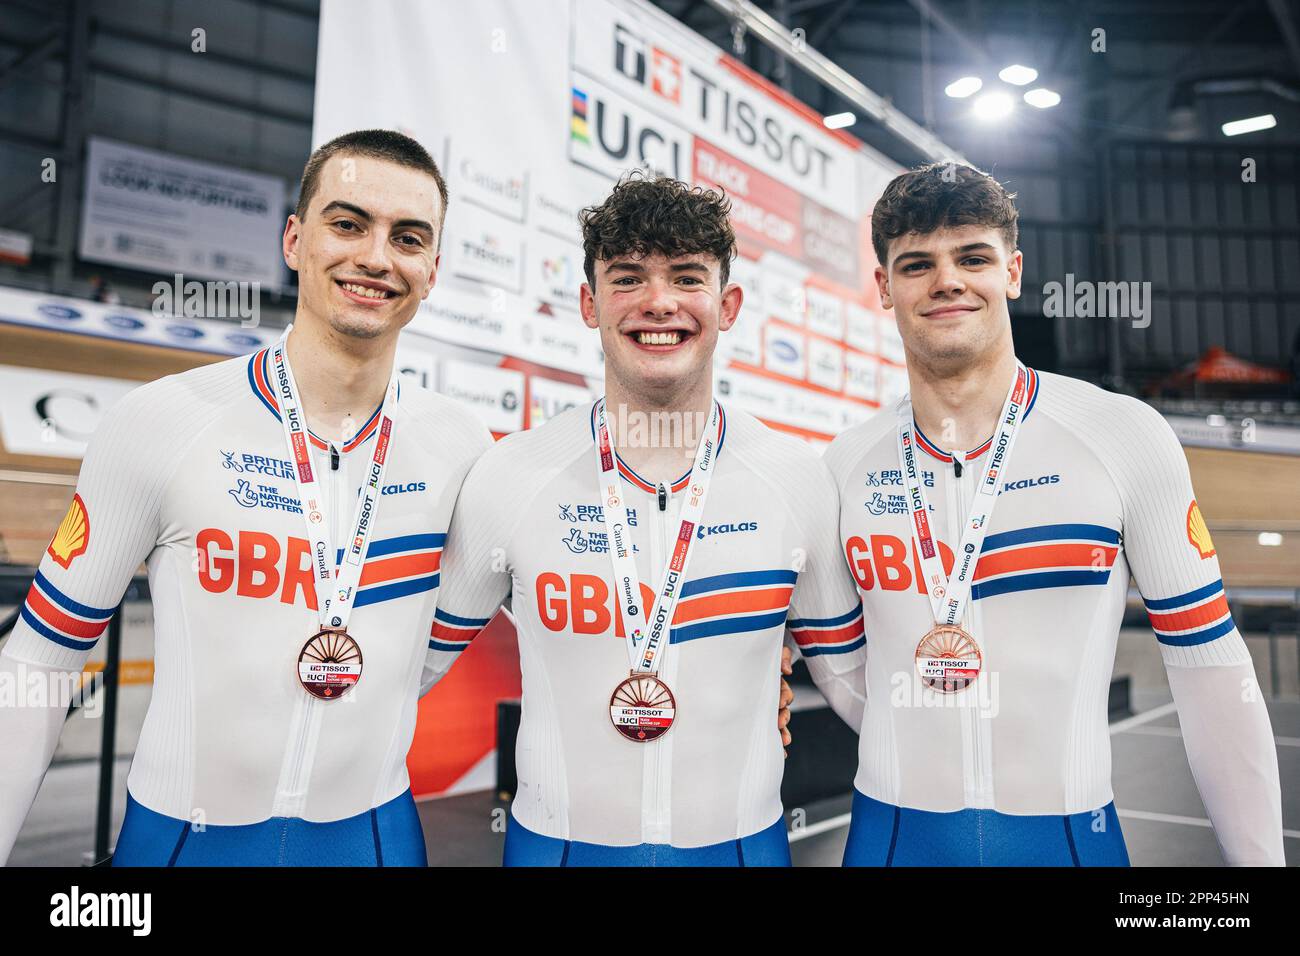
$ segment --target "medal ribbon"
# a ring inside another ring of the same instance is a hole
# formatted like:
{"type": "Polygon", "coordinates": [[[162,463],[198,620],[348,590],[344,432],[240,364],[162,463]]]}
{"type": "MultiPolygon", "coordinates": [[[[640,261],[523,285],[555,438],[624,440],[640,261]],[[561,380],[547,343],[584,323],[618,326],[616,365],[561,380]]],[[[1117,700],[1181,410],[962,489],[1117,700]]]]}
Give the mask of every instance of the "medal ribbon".
{"type": "Polygon", "coordinates": [[[603,495],[602,510],[615,576],[616,599],[627,639],[626,643],[632,672],[656,672],[655,661],[661,644],[665,643],[684,580],[696,528],[703,513],[721,438],[722,416],[720,405],[714,400],[709,425],[697,446],[688,489],[689,496],[682,507],[678,532],[664,568],[661,583],[647,621],[641,607],[641,584],[631,545],[626,502],[607,423],[604,398],[596,406],[597,428],[596,454],[598,485],[603,495]]]}
{"type": "Polygon", "coordinates": [[[953,625],[961,621],[970,595],[975,569],[996,501],[1000,478],[1007,465],[1024,412],[1028,378],[1026,368],[1017,361],[1017,374],[1007,395],[986,466],[978,485],[961,541],[956,553],[952,577],[945,576],[937,545],[930,528],[928,504],[917,467],[913,415],[910,398],[901,403],[898,433],[898,446],[904,481],[908,494],[908,504],[920,551],[920,560],[935,623],[953,625]]]}
{"type": "Polygon", "coordinates": [[[281,338],[272,350],[272,372],[281,408],[281,420],[294,469],[295,479],[311,549],[313,579],[317,597],[317,612],[321,627],[346,629],[351,614],[369,540],[376,522],[383,480],[394,434],[393,411],[398,403],[398,372],[394,369],[380,413],[380,420],[366,481],[361,490],[352,523],[352,533],[340,565],[336,560],[328,518],[321,511],[318,482],[312,466],[310,443],[297,388],[284,351],[285,338],[281,338]]]}

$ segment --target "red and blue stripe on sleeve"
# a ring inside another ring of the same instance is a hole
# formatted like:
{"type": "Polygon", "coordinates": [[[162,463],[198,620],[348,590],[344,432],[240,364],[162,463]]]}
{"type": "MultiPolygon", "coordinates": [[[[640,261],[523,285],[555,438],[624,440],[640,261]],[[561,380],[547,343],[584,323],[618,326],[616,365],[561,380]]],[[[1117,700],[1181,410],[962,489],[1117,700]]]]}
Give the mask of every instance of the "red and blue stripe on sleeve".
{"type": "Polygon", "coordinates": [[[464,651],[478,634],[489,622],[491,618],[478,619],[458,616],[445,611],[439,607],[435,611],[429,644],[429,649],[458,653],[464,651]]]}
{"type": "Polygon", "coordinates": [[[803,656],[810,657],[827,654],[838,654],[851,652],[865,646],[866,641],[861,604],[849,611],[834,617],[823,619],[806,618],[788,621],[788,626],[803,656]]]}
{"type": "Polygon", "coordinates": [[[88,651],[92,649],[114,614],[115,608],[101,609],[82,604],[65,595],[38,571],[21,612],[21,617],[36,633],[61,646],[77,651],[88,651]]]}
{"type": "Polygon", "coordinates": [[[1230,633],[1235,629],[1221,579],[1196,589],[1170,598],[1152,600],[1143,598],[1154,631],[1159,642],[1167,645],[1184,647],[1204,644],[1230,633]]]}

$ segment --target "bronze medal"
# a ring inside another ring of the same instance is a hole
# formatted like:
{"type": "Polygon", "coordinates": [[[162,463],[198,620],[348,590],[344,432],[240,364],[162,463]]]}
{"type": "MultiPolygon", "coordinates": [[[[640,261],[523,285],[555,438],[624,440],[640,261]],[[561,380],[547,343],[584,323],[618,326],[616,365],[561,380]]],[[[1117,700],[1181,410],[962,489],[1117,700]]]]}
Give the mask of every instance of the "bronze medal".
{"type": "Polygon", "coordinates": [[[615,729],[628,740],[641,743],[655,740],[667,732],[675,718],[675,700],[671,691],[654,673],[633,673],[616,687],[610,699],[610,716],[615,729]]]}
{"type": "Polygon", "coordinates": [[[343,696],[354,687],[359,680],[363,666],[362,654],[356,641],[344,629],[326,628],[313,635],[303,647],[298,660],[298,678],[305,690],[319,699],[332,700],[343,696]]]}
{"type": "Polygon", "coordinates": [[[977,679],[982,665],[982,655],[978,644],[968,632],[956,625],[936,625],[918,643],[915,654],[915,665],[922,681],[929,687],[942,693],[955,693],[964,689],[977,679]]]}

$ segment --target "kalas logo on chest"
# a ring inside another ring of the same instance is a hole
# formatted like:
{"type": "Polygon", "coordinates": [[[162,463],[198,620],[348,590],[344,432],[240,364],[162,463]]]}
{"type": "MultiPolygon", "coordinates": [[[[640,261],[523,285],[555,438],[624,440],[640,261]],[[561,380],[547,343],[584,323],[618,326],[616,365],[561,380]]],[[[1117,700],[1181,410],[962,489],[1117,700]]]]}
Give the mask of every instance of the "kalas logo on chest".
{"type": "Polygon", "coordinates": [[[749,522],[732,523],[708,526],[700,525],[696,528],[696,538],[701,540],[708,536],[758,530],[758,522],[749,522]]]}
{"type": "Polygon", "coordinates": [[[424,492],[427,488],[426,482],[421,481],[419,482],[411,482],[403,484],[392,484],[384,486],[382,489],[382,495],[393,495],[416,492],[424,492]]]}

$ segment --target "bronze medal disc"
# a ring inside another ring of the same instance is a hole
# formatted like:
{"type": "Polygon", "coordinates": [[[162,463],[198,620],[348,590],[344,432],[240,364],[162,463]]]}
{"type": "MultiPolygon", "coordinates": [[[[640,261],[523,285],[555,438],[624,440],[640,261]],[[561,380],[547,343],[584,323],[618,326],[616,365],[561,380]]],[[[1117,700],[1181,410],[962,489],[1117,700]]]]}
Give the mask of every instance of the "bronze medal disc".
{"type": "Polygon", "coordinates": [[[915,665],[921,679],[928,687],[945,694],[955,693],[966,688],[978,678],[982,664],[982,655],[978,644],[968,632],[956,625],[937,625],[928,632],[916,646],[915,665]]]}
{"type": "Polygon", "coordinates": [[[343,696],[355,686],[361,676],[363,661],[359,645],[345,630],[326,628],[313,635],[302,648],[297,665],[299,681],[307,692],[320,699],[333,700],[343,696]]]}
{"type": "Polygon", "coordinates": [[[675,719],[675,699],[669,688],[652,673],[634,673],[616,687],[610,699],[610,716],[615,729],[628,740],[641,743],[653,741],[667,732],[675,719]]]}

